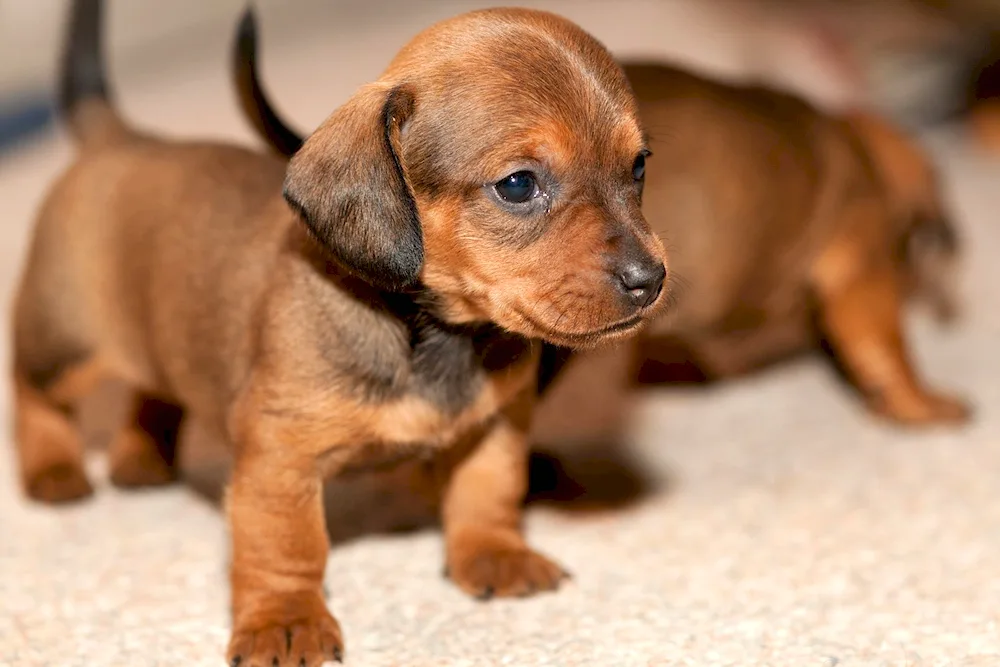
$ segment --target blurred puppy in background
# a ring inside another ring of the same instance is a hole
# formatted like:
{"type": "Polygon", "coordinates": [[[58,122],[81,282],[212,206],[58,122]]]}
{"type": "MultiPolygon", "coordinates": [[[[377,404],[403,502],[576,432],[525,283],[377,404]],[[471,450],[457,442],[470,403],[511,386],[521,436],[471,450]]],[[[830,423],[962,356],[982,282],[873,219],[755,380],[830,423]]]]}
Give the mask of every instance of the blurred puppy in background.
{"type": "Polygon", "coordinates": [[[675,272],[685,283],[677,310],[650,329],[640,348],[654,360],[661,349],[677,350],[708,379],[736,375],[823,341],[869,402],[872,410],[893,420],[911,424],[964,421],[969,412],[962,402],[924,386],[911,362],[901,319],[902,304],[908,295],[931,305],[942,320],[952,317],[955,307],[950,281],[957,250],[956,232],[945,214],[931,163],[915,144],[876,115],[858,114],[836,118],[820,113],[794,97],[761,88],[725,86],[656,64],[626,67],[651,132],[653,149],[670,157],[665,168],[649,173],[648,209],[652,225],[675,251],[675,272]]]}
{"type": "MultiPolygon", "coordinates": [[[[928,157],[913,140],[876,115],[856,112],[834,117],[789,94],[761,87],[724,84],[661,64],[633,63],[625,66],[658,160],[648,173],[644,208],[651,225],[671,250],[677,304],[639,337],[636,378],[643,383],[712,378],[735,376],[795,353],[826,345],[876,413],[903,424],[961,423],[970,416],[965,402],[926,386],[911,361],[900,313],[907,298],[928,304],[943,321],[956,313],[951,281],[958,253],[958,237],[944,206],[934,169],[928,157]]],[[[243,112],[276,152],[293,156],[303,141],[273,110],[257,76],[255,26],[249,18],[242,23],[235,53],[234,69],[243,112]]],[[[547,347],[539,386],[547,387],[570,357],[568,351],[547,347]]]]}

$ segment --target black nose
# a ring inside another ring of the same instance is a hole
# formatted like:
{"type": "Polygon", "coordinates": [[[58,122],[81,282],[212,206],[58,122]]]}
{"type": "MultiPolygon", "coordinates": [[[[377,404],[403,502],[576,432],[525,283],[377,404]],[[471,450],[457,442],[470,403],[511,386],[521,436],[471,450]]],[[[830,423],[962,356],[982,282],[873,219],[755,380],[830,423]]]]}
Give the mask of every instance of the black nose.
{"type": "Polygon", "coordinates": [[[647,307],[654,303],[661,292],[666,275],[665,266],[659,262],[648,260],[644,261],[629,261],[620,268],[619,277],[627,298],[637,307],[647,307]]]}

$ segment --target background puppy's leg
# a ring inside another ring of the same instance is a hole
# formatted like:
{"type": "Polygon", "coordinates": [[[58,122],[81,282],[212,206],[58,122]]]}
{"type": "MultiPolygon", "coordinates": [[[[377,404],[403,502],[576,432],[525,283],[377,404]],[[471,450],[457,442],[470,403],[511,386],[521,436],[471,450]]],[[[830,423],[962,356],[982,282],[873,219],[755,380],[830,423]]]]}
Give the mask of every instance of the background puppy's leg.
{"type": "Polygon", "coordinates": [[[90,495],[93,490],[84,470],[83,444],[73,408],[68,404],[55,400],[49,392],[37,388],[22,375],[15,378],[15,436],[24,490],[29,497],[45,502],[59,503],[77,500],[90,495]]]}
{"type": "Polygon", "coordinates": [[[264,438],[280,439],[279,431],[257,427],[240,445],[226,502],[232,541],[231,579],[233,630],[227,654],[230,665],[284,667],[317,667],[325,661],[341,659],[343,648],[341,630],[324,603],[322,588],[329,547],[322,501],[322,479],[316,461],[292,443],[287,447],[263,442],[264,438]]]}
{"type": "MultiPolygon", "coordinates": [[[[808,321],[792,317],[785,319],[774,317],[765,326],[698,337],[687,344],[687,360],[703,380],[712,381],[742,376],[815,348],[816,344],[815,332],[808,321]]],[[[656,339],[652,339],[651,356],[660,351],[656,339]]],[[[699,381],[689,369],[690,378],[680,377],[681,381],[699,381]]],[[[688,369],[680,368],[677,372],[682,373],[688,369]]],[[[669,345],[664,345],[665,351],[669,351],[669,345]]]]}
{"type": "Polygon", "coordinates": [[[182,408],[137,391],[133,396],[127,423],[112,440],[109,450],[110,477],[112,482],[121,487],[157,486],[169,483],[177,479],[175,466],[177,441],[183,417],[182,408]]]}
{"type": "Polygon", "coordinates": [[[631,379],[638,385],[646,385],[703,383],[714,379],[698,354],[691,346],[671,336],[640,335],[631,361],[634,368],[631,379]]]}
{"type": "Polygon", "coordinates": [[[567,575],[558,565],[527,547],[522,531],[522,506],[528,483],[528,447],[527,434],[534,397],[532,393],[515,402],[487,431],[472,451],[452,468],[444,487],[442,506],[448,576],[467,593],[480,598],[530,595],[535,592],[555,589],[567,575]]]}
{"type": "Polygon", "coordinates": [[[15,304],[13,342],[15,437],[24,489],[27,495],[37,500],[54,503],[76,500],[90,495],[93,490],[84,470],[84,447],[76,412],[77,402],[98,383],[101,369],[87,335],[87,329],[76,307],[79,295],[65,269],[66,263],[61,253],[37,243],[15,304]]]}
{"type": "Polygon", "coordinates": [[[898,422],[914,424],[941,422],[962,422],[968,419],[969,410],[962,401],[929,390],[923,386],[910,360],[900,319],[901,299],[897,273],[888,262],[881,262],[856,273],[836,289],[823,295],[820,306],[822,324],[829,341],[841,362],[868,399],[871,409],[898,422]]]}

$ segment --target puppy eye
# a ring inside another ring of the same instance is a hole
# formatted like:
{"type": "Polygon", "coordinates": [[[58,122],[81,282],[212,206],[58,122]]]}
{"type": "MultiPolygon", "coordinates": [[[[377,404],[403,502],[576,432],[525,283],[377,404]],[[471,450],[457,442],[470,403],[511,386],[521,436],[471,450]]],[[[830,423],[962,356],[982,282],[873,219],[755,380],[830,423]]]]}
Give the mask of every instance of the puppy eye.
{"type": "Polygon", "coordinates": [[[505,177],[496,183],[494,187],[498,195],[505,201],[511,203],[525,203],[537,195],[539,191],[536,179],[533,173],[528,171],[519,171],[505,177]]]}
{"type": "Polygon", "coordinates": [[[632,174],[635,181],[639,181],[643,180],[645,172],[645,167],[646,157],[650,154],[646,151],[642,151],[635,159],[632,170],[632,174]]]}

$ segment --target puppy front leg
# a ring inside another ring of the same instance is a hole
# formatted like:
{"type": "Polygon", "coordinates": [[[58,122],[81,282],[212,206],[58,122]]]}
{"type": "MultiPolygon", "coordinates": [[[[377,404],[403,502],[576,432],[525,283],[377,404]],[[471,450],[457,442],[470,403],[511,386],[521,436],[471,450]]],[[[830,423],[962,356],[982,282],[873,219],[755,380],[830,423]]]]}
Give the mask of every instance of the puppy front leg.
{"type": "Polygon", "coordinates": [[[322,478],[312,457],[291,455],[292,446],[255,447],[249,442],[239,450],[226,503],[232,538],[231,572],[233,629],[227,655],[230,664],[242,667],[314,667],[330,660],[341,660],[343,648],[341,631],[337,622],[327,609],[322,595],[322,584],[329,548],[322,501],[322,478]]]}
{"type": "Polygon", "coordinates": [[[507,410],[487,431],[472,451],[452,468],[444,488],[442,508],[446,547],[446,570],[450,578],[467,593],[480,598],[522,596],[555,589],[567,575],[560,566],[528,547],[522,532],[522,502],[527,489],[528,429],[532,399],[526,397],[507,410]]]}
{"type": "Polygon", "coordinates": [[[904,424],[961,423],[968,419],[969,409],[961,400],[932,391],[923,386],[910,360],[900,318],[902,306],[897,278],[891,266],[881,265],[861,272],[821,297],[821,318],[829,341],[848,372],[864,393],[872,410],[893,420],[904,424]]]}

